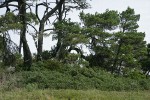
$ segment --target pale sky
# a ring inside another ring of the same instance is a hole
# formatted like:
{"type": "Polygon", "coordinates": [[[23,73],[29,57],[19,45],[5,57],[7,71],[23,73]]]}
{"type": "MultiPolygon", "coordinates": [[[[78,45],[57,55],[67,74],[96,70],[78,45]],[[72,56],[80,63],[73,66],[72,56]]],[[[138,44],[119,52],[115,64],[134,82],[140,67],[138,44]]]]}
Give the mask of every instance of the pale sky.
{"type": "MultiPolygon", "coordinates": [[[[106,9],[113,10],[118,10],[116,11],[121,12],[127,9],[128,6],[134,9],[136,14],[140,14],[140,21],[138,22],[140,27],[139,26],[139,31],[141,32],[145,32],[146,34],[145,40],[149,43],[150,43],[150,11],[147,9],[150,9],[150,0],[91,0],[93,1],[87,0],[91,5],[92,8],[90,9],[84,10],[84,12],[89,13],[95,14],[94,13],[96,12],[101,13],[105,12],[106,9]]],[[[44,41],[43,50],[50,50],[51,46],[55,44],[53,43],[57,43],[55,42],[51,42],[51,38],[48,38],[44,39],[44,41]]],[[[79,16],[78,18],[79,11],[76,11],[76,10],[72,12],[71,11],[69,16],[72,20],[73,21],[79,21],[79,16]]],[[[26,37],[28,38],[28,43],[30,44],[30,48],[32,52],[36,52],[35,46],[31,36],[26,37]]],[[[19,43],[19,37],[16,36],[18,35],[13,35],[12,38],[16,43],[19,43]]],[[[4,13],[4,9],[1,13],[0,14],[4,13]]]]}

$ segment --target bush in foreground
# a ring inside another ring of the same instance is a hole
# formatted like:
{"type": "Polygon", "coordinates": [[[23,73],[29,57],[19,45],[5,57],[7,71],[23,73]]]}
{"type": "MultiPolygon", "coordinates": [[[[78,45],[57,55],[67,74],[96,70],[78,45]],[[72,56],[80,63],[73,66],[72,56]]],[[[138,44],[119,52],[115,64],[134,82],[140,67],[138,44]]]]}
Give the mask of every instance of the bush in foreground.
{"type": "MultiPolygon", "coordinates": [[[[99,68],[95,68],[77,67],[73,67],[63,66],[63,68],[59,69],[59,66],[57,70],[46,68],[40,68],[44,70],[37,70],[27,71],[17,72],[13,74],[9,74],[8,76],[9,76],[1,86],[2,89],[3,87],[3,90],[10,90],[16,88],[25,88],[29,90],[40,89],[44,89],[48,88],[53,89],[72,89],[81,90],[94,89],[112,91],[121,91],[140,90],[150,90],[150,80],[145,78],[140,78],[136,79],[128,77],[122,77],[124,76],[117,77],[103,70],[97,69],[99,68]]],[[[2,74],[5,75],[7,74],[2,74]]]]}

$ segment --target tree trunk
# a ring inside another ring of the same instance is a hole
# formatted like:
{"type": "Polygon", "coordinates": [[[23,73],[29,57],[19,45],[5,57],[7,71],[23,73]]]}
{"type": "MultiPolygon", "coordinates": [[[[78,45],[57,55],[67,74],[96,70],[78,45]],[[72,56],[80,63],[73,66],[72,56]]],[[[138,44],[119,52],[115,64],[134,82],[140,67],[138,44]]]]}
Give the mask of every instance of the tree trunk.
{"type": "Polygon", "coordinates": [[[26,20],[26,0],[19,0],[18,2],[19,8],[20,22],[21,20],[22,27],[20,35],[22,36],[20,36],[21,38],[20,42],[21,41],[22,41],[23,47],[24,61],[24,68],[22,69],[26,70],[30,70],[32,63],[32,58],[30,50],[26,39],[26,25],[27,27],[26,20]]]}
{"type": "MultiPolygon", "coordinates": [[[[65,48],[65,46],[63,46],[62,39],[62,35],[63,35],[61,30],[59,31],[58,32],[58,38],[56,50],[56,58],[60,60],[63,58],[63,52],[65,48]]],[[[63,15],[62,10],[62,6],[64,5],[61,4],[58,9],[58,14],[59,18],[58,16],[58,21],[61,22],[62,20],[63,15]]]]}
{"type": "Polygon", "coordinates": [[[37,61],[41,61],[42,60],[42,56],[40,55],[42,55],[43,45],[43,34],[44,26],[44,22],[41,22],[40,24],[38,38],[38,42],[37,55],[37,61]]]}
{"type": "Polygon", "coordinates": [[[120,52],[122,44],[122,38],[119,42],[119,47],[118,45],[116,56],[115,56],[113,65],[111,71],[111,73],[113,73],[115,68],[117,68],[118,59],[120,52]]]}

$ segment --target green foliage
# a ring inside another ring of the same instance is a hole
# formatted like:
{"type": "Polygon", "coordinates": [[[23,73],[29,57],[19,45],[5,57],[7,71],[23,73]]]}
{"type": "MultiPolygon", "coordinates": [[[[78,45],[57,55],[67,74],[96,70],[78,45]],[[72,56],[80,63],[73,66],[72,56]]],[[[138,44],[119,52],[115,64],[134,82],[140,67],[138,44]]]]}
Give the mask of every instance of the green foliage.
{"type": "Polygon", "coordinates": [[[80,67],[78,66],[82,67],[86,67],[89,66],[89,62],[85,60],[80,57],[82,55],[78,54],[77,54],[72,53],[68,54],[66,58],[64,60],[65,64],[67,64],[69,66],[76,67],[80,67]]]}
{"type": "MultiPolygon", "coordinates": [[[[140,15],[135,14],[134,10],[129,7],[127,9],[119,14],[117,11],[111,10],[106,10],[104,13],[86,14],[83,12],[80,13],[80,17],[83,26],[76,22],[71,22],[71,19],[65,20],[60,20],[55,23],[54,22],[53,40],[58,40],[58,44],[53,50],[49,51],[44,51],[41,55],[44,61],[34,62],[32,66],[31,71],[24,71],[23,72],[21,68],[23,62],[20,54],[12,55],[15,57],[15,61],[9,60],[11,55],[5,59],[5,63],[11,65],[16,65],[16,74],[4,73],[0,74],[0,77],[2,77],[3,89],[6,90],[10,90],[14,88],[25,88],[29,91],[36,89],[43,89],[47,88],[56,89],[92,89],[120,91],[123,90],[150,90],[150,80],[145,77],[141,72],[140,67],[142,67],[142,69],[145,73],[149,73],[150,70],[149,65],[150,60],[149,57],[149,44],[147,49],[144,41],[145,33],[141,32],[137,32],[138,28],[139,27],[137,23],[140,19],[140,15]],[[83,50],[78,46],[85,44],[91,53],[90,55],[86,56],[83,55],[83,50]],[[78,54],[72,54],[70,50],[76,50],[78,54]],[[101,68],[107,70],[107,72],[100,69],[101,68]],[[112,69],[112,74],[108,73],[112,69]],[[116,29],[120,29],[117,33],[116,29]],[[18,71],[22,71],[21,73],[18,71]],[[145,55],[148,54],[148,56],[145,55]]],[[[3,38],[4,33],[10,30],[19,30],[24,27],[22,27],[20,20],[14,13],[9,12],[4,15],[0,16],[0,35],[0,57],[3,53],[5,44],[3,38]]],[[[41,25],[39,28],[40,32],[38,33],[35,28],[35,43],[38,36],[38,44],[41,44],[41,49],[42,51],[43,31],[50,30],[48,29],[44,30],[45,23],[41,22],[48,18],[44,17],[42,18],[40,23],[41,25]]],[[[34,27],[31,24],[37,25],[39,20],[35,14],[31,13],[26,13],[26,24],[24,23],[25,29],[27,23],[34,27]]],[[[5,54],[11,54],[12,52],[8,50],[5,54]]],[[[28,54],[25,50],[24,54],[28,54]]],[[[25,44],[26,41],[21,41],[25,44]]],[[[25,49],[29,51],[29,48],[25,49]]],[[[47,13],[45,10],[45,15],[47,13]]],[[[61,15],[58,17],[62,17],[61,15]]],[[[26,55],[23,56],[26,57],[26,55]]],[[[0,71],[3,72],[3,70],[0,71]]]]}
{"type": "Polygon", "coordinates": [[[43,60],[47,60],[51,58],[52,58],[52,52],[47,50],[46,50],[42,52],[42,58],[43,60]]]}
{"type": "Polygon", "coordinates": [[[119,23],[119,19],[118,12],[113,10],[107,10],[103,13],[99,14],[100,13],[95,13],[94,15],[92,14],[88,14],[90,13],[86,14],[83,12],[80,13],[80,18],[84,25],[88,28],[93,27],[97,27],[95,28],[99,27],[101,29],[106,29],[111,30],[115,28],[119,23]]]}
{"type": "Polygon", "coordinates": [[[150,66],[149,68],[150,63],[150,59],[149,58],[147,59],[143,59],[141,62],[142,66],[142,70],[146,72],[149,71],[150,71],[150,66]]]}
{"type": "Polygon", "coordinates": [[[85,37],[81,32],[81,28],[77,22],[70,22],[70,20],[68,20],[64,21],[58,22],[54,24],[56,34],[53,35],[53,39],[57,39],[59,38],[63,39],[61,41],[65,47],[73,46],[77,46],[75,45],[82,43],[86,43],[87,41],[85,37]],[[60,33],[61,31],[61,35],[59,35],[60,33]]]}
{"type": "Polygon", "coordinates": [[[137,23],[138,20],[139,22],[140,16],[139,14],[135,15],[134,9],[133,9],[129,7],[128,6],[127,10],[123,11],[120,15],[120,17],[121,23],[120,21],[121,27],[124,29],[121,31],[125,32],[123,31],[133,31],[131,32],[136,31],[137,31],[137,29],[139,26],[137,23]]]}
{"type": "Polygon", "coordinates": [[[70,53],[70,55],[69,53],[65,59],[70,62],[73,61],[77,61],[80,56],[80,55],[72,53],[70,53]]]}
{"type": "Polygon", "coordinates": [[[0,24],[1,22],[0,27],[1,32],[4,32],[10,30],[17,30],[21,28],[22,26],[20,23],[18,17],[17,19],[18,16],[13,13],[9,12],[9,13],[4,14],[6,15],[1,15],[0,18],[0,24]]]}
{"type": "Polygon", "coordinates": [[[111,30],[112,30],[116,29],[119,24],[119,16],[117,11],[110,10],[106,10],[104,13],[86,14],[82,12],[81,14],[80,12],[80,18],[82,22],[84,25],[83,30],[83,34],[85,34],[89,40],[88,47],[90,48],[87,48],[95,53],[92,54],[88,57],[87,58],[89,62],[90,66],[95,66],[104,67],[111,65],[110,60],[112,55],[110,47],[112,43],[112,41],[110,41],[110,39],[112,36],[113,35],[106,31],[111,30]],[[106,65],[107,64],[109,65],[106,65]]]}
{"type": "Polygon", "coordinates": [[[34,13],[30,12],[31,13],[26,13],[26,19],[28,23],[32,23],[36,25],[38,24],[38,21],[36,15],[34,13]]]}
{"type": "Polygon", "coordinates": [[[137,79],[141,80],[139,79],[145,79],[147,77],[139,70],[135,69],[129,70],[130,69],[126,70],[124,77],[125,76],[129,78],[139,80],[137,79]]]}
{"type": "Polygon", "coordinates": [[[149,90],[150,89],[149,85],[150,85],[149,81],[148,83],[146,79],[141,79],[140,81],[139,79],[139,84],[141,88],[141,90],[149,90]]]}
{"type": "Polygon", "coordinates": [[[137,32],[138,27],[139,27],[137,22],[138,22],[140,18],[140,14],[135,14],[134,9],[128,7],[127,10],[123,11],[119,15],[117,11],[111,10],[106,10],[104,13],[86,14],[83,12],[80,13],[80,18],[84,26],[82,30],[82,33],[86,35],[89,40],[90,41],[86,44],[88,45],[88,49],[92,51],[90,55],[86,57],[86,60],[89,61],[90,66],[96,66],[104,68],[109,71],[112,70],[112,73],[116,71],[116,72],[121,73],[121,70],[125,70],[123,69],[129,67],[131,71],[133,67],[134,68],[140,68],[141,64],[140,62],[141,58],[144,58],[146,53],[146,42],[144,41],[145,33],[141,32],[137,32]],[[115,29],[120,29],[117,33],[115,29]],[[110,30],[112,31],[107,31],[110,30]],[[113,30],[113,35],[112,33],[113,30]]]}
{"type": "Polygon", "coordinates": [[[55,31],[54,29],[53,39],[57,39],[58,41],[57,47],[55,48],[57,52],[56,56],[58,57],[56,58],[63,59],[69,54],[70,50],[75,49],[73,48],[77,48],[81,51],[82,51],[78,46],[79,44],[83,44],[87,42],[87,39],[85,35],[83,34],[82,33],[81,27],[80,27],[79,23],[75,22],[71,22],[70,19],[68,20],[59,21],[54,24],[54,27],[55,31]]]}
{"type": "Polygon", "coordinates": [[[146,53],[145,58],[141,59],[140,63],[141,63],[142,68],[141,68],[144,72],[144,74],[147,74],[147,77],[150,71],[150,44],[148,44],[147,47],[147,55],[146,53]]]}
{"type": "Polygon", "coordinates": [[[25,88],[26,90],[30,92],[34,90],[37,90],[38,88],[37,84],[31,83],[32,84],[27,84],[25,88]]]}
{"type": "Polygon", "coordinates": [[[3,87],[5,87],[5,89],[3,88],[5,90],[17,88],[25,88],[29,91],[31,91],[37,89],[43,89],[47,88],[56,89],[75,89],[79,90],[84,89],[94,89],[112,91],[121,91],[140,90],[149,90],[150,88],[150,80],[141,75],[137,72],[132,73],[129,75],[125,77],[121,76],[114,76],[111,74],[103,70],[101,70],[98,68],[91,68],[81,67],[83,68],[77,67],[71,67],[65,66],[60,70],[44,70],[44,68],[40,70],[32,71],[25,71],[20,73],[16,73],[12,75],[15,77],[9,76],[11,80],[12,79],[14,80],[5,81],[8,83],[3,85],[3,87]],[[10,84],[15,84],[13,85],[8,85],[10,84]]]}
{"type": "Polygon", "coordinates": [[[137,22],[139,21],[140,15],[136,15],[134,11],[134,9],[132,9],[129,7],[128,6],[127,10],[123,11],[119,16],[120,16],[120,22],[119,24],[120,30],[119,32],[115,32],[113,37],[112,39],[112,43],[113,41],[111,48],[112,52],[114,52],[112,56],[114,58],[112,58],[114,62],[113,63],[113,67],[118,68],[120,65],[120,67],[123,71],[125,67],[126,70],[126,67],[130,68],[130,70],[134,70],[131,68],[137,68],[137,69],[141,66],[140,61],[141,59],[145,57],[146,51],[146,42],[144,41],[145,33],[141,32],[137,32],[138,27],[139,27],[137,22]],[[121,68],[122,67],[124,68],[121,68]]]}
{"type": "Polygon", "coordinates": [[[45,67],[46,68],[52,70],[60,70],[63,64],[57,60],[55,59],[51,60],[44,61],[45,67]]]}
{"type": "Polygon", "coordinates": [[[31,70],[35,71],[46,70],[61,70],[63,64],[57,60],[55,59],[48,59],[50,60],[38,61],[40,62],[33,63],[31,70]]]}

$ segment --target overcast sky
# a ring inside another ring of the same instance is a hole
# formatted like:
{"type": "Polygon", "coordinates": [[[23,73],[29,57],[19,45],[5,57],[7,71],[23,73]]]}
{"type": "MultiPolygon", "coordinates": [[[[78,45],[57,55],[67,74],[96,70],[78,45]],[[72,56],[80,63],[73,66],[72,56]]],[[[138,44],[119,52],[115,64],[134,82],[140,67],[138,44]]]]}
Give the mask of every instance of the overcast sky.
{"type": "MultiPolygon", "coordinates": [[[[134,9],[136,14],[140,14],[140,21],[138,22],[140,27],[138,31],[143,32],[147,33],[146,34],[145,40],[149,43],[150,43],[150,9],[149,11],[150,7],[150,0],[91,0],[93,1],[87,0],[91,5],[92,8],[90,9],[84,10],[84,12],[89,13],[95,14],[93,13],[97,12],[101,13],[105,12],[106,9],[113,10],[118,10],[116,11],[121,12],[127,9],[127,7],[130,7],[134,9]]],[[[50,50],[52,44],[53,46],[54,42],[51,42],[50,38],[46,38],[45,40],[44,38],[44,45],[43,49],[46,50],[50,50]]],[[[79,21],[79,16],[78,18],[79,11],[74,11],[72,12],[71,12],[69,16],[72,20],[73,21],[79,21]]],[[[34,42],[33,42],[31,37],[28,37],[28,43],[30,44],[30,48],[32,52],[36,52],[36,51],[35,47],[34,42]]],[[[18,38],[15,36],[13,36],[12,39],[14,40],[18,40],[17,43],[19,43],[19,38],[18,38]]],[[[4,14],[4,9],[1,13],[0,11],[1,15],[2,13],[3,12],[4,14]]]]}

